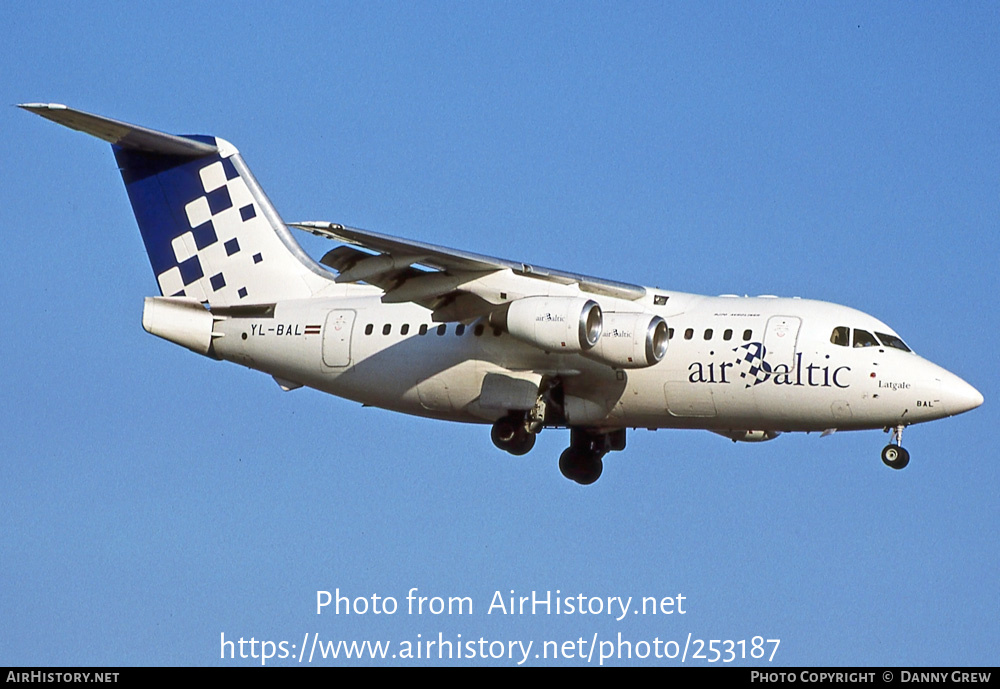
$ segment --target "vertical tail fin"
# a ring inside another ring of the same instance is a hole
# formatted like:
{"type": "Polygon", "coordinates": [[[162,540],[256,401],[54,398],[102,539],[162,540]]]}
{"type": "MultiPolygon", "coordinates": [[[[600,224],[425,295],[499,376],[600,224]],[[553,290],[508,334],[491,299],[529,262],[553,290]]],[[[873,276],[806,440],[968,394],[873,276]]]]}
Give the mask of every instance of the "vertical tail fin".
{"type": "Polygon", "coordinates": [[[214,305],[269,302],[308,297],[330,283],[326,272],[307,256],[297,244],[234,147],[222,139],[204,136],[175,136],[52,104],[27,104],[20,107],[67,126],[111,142],[161,295],[190,297],[214,305]]]}

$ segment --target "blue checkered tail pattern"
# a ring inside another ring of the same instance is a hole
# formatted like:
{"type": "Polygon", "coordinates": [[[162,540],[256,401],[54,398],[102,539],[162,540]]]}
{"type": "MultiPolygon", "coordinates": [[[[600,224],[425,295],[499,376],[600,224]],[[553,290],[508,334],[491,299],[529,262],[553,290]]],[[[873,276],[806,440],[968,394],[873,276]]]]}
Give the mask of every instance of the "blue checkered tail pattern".
{"type": "Polygon", "coordinates": [[[162,295],[194,298],[211,306],[269,302],[310,297],[327,281],[310,266],[312,262],[300,249],[233,146],[224,140],[212,137],[189,136],[184,138],[212,145],[217,152],[195,157],[179,156],[114,145],[114,152],[162,295]]]}
{"type": "Polygon", "coordinates": [[[232,144],[217,137],[173,135],[52,103],[29,103],[18,106],[60,124],[111,143],[162,296],[191,298],[212,305],[258,304],[312,296],[332,284],[330,274],[312,260],[298,245],[232,144]]]}

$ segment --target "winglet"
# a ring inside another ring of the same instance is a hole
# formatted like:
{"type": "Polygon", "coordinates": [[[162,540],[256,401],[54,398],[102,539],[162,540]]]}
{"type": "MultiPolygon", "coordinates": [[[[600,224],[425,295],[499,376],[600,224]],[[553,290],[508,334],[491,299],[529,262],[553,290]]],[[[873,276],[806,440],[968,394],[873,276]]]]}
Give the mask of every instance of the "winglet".
{"type": "Polygon", "coordinates": [[[195,158],[219,152],[216,146],[187,137],[174,135],[69,108],[63,104],[49,103],[27,103],[16,106],[72,129],[84,132],[108,142],[120,148],[190,158],[195,158]]]}

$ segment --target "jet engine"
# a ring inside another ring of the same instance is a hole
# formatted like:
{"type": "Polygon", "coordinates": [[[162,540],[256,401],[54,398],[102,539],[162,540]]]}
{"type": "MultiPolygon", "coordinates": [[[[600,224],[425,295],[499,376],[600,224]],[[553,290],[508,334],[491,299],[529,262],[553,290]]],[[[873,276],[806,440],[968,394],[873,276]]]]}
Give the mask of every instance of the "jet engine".
{"type": "Polygon", "coordinates": [[[666,352],[668,344],[668,330],[666,322],[662,317],[646,313],[608,312],[603,315],[603,329],[600,339],[592,349],[583,354],[588,357],[617,368],[641,368],[651,366],[662,360],[666,352]]]}
{"type": "Polygon", "coordinates": [[[548,297],[539,296],[518,299],[508,304],[505,308],[493,313],[490,318],[491,324],[506,330],[511,336],[547,351],[562,353],[579,353],[593,348],[601,338],[603,318],[600,306],[593,300],[575,297],[548,297]]]}

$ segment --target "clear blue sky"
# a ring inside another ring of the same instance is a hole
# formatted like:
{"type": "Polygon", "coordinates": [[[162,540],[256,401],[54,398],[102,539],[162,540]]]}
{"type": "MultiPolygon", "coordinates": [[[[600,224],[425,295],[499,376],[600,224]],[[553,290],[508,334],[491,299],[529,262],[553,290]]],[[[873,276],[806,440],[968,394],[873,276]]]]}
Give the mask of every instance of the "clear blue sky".
{"type": "MultiPolygon", "coordinates": [[[[906,430],[910,467],[892,472],[878,458],[887,437],[877,432],[785,436],[761,445],[735,444],[707,432],[635,431],[595,485],[585,489],[560,477],[556,462],[569,434],[546,430],[531,455],[513,459],[492,447],[488,428],[409,418],[305,390],[283,393],[266,375],[199,357],[142,331],[142,298],[157,290],[109,146],[11,107],[0,108],[3,327],[0,336],[0,665],[221,664],[219,635],[300,643],[307,632],[332,640],[532,640],[646,640],[781,638],[774,664],[864,665],[995,664],[1000,643],[1000,471],[998,467],[997,264],[1000,209],[1000,13],[993,3],[564,3],[33,3],[0,4],[2,102],[53,101],[171,132],[217,134],[235,143],[286,220],[329,220],[497,256],[687,292],[798,295],[849,304],[887,321],[921,354],[962,376],[985,394],[984,407],[963,416],[906,430]],[[495,590],[604,597],[685,596],[684,616],[487,616],[495,590]],[[393,596],[401,603],[397,615],[315,615],[316,591],[338,589],[351,596],[393,596]],[[426,596],[470,596],[472,616],[405,615],[405,596],[413,586],[426,596]]],[[[331,247],[310,237],[314,255],[331,247]]]]}

